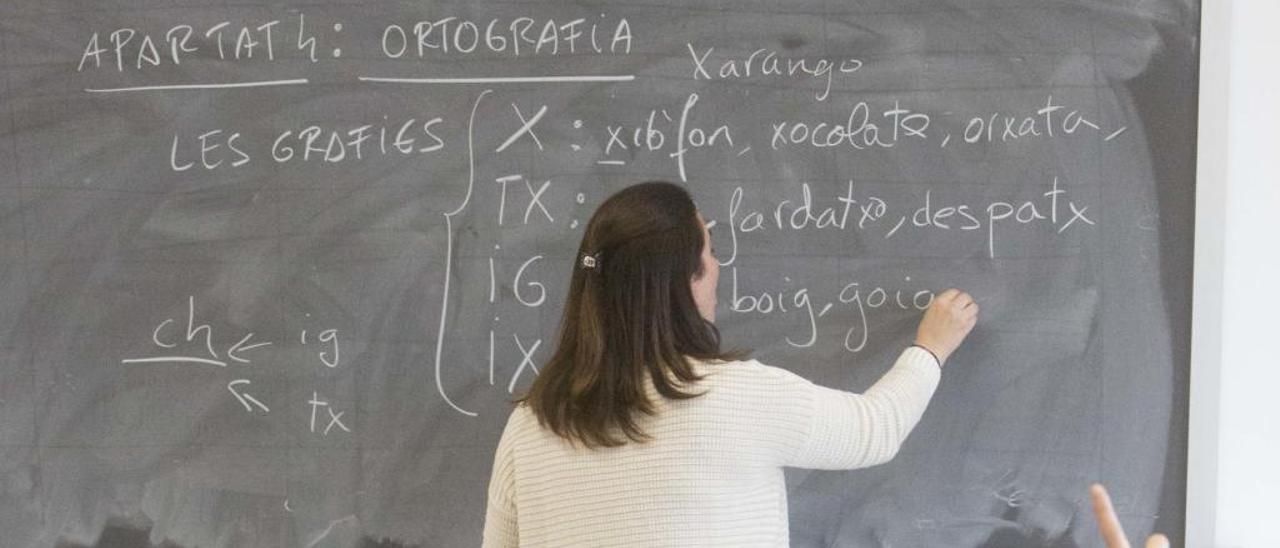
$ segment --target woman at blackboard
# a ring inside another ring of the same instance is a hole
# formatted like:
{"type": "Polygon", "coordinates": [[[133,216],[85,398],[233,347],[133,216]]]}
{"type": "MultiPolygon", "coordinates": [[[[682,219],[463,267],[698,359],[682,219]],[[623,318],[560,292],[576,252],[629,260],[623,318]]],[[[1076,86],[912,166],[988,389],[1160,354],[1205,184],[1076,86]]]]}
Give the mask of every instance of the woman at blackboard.
{"type": "Polygon", "coordinates": [[[588,222],[576,259],[555,352],[510,417],[498,445],[489,487],[484,546],[787,546],[789,541],[786,492],[782,468],[855,469],[889,461],[922,415],[939,381],[941,367],[974,326],[979,309],[970,296],[954,289],[939,294],[921,319],[914,345],[904,349],[894,366],[863,395],[820,387],[792,373],[721,350],[714,322],[719,267],[710,247],[710,234],[687,192],[675,184],[656,182],[630,186],[607,199],[588,222]]]}

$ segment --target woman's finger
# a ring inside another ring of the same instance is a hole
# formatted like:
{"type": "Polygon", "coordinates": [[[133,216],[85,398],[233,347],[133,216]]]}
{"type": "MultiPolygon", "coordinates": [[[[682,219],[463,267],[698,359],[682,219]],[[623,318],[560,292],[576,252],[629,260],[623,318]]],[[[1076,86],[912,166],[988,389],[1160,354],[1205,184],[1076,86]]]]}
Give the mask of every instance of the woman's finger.
{"type": "Polygon", "coordinates": [[[958,289],[953,288],[949,288],[936,296],[934,300],[944,303],[948,302],[955,298],[960,292],[958,289]]]}

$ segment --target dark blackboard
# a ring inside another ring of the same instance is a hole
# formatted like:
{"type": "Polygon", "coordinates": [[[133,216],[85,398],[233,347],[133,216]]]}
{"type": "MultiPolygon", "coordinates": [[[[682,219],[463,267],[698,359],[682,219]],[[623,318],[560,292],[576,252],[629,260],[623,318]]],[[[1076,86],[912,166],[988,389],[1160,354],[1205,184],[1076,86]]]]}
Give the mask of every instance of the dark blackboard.
{"type": "Polygon", "coordinates": [[[645,179],[686,183],[709,220],[721,262],[720,326],[729,344],[828,386],[862,390],[882,374],[912,333],[929,292],[959,285],[983,303],[983,322],[949,364],[934,402],[894,463],[860,472],[789,472],[793,546],[1098,546],[1085,486],[1105,481],[1133,535],[1159,529],[1180,540],[1183,516],[1198,6],[1178,1],[883,1],[842,2],[292,2],[0,2],[0,471],[0,530],[10,546],[467,546],[477,544],[492,453],[509,404],[548,355],[581,225],[610,192],[645,179]]]}

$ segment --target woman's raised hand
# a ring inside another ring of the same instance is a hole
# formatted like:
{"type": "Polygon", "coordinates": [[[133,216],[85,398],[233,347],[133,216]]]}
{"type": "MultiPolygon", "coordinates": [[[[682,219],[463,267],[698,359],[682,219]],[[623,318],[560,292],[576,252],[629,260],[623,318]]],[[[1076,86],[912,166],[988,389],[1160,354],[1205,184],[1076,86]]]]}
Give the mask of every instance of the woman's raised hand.
{"type": "Polygon", "coordinates": [[[937,295],[925,313],[918,327],[915,344],[926,348],[936,356],[940,365],[945,362],[951,354],[964,340],[976,324],[979,307],[970,295],[953,287],[937,295]]]}

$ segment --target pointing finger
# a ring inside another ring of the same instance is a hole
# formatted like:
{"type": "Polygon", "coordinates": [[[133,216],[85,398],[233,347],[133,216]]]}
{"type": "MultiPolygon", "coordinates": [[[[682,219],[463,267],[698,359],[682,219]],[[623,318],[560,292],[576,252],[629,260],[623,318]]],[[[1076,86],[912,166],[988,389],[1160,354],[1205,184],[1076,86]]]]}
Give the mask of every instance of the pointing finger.
{"type": "Polygon", "coordinates": [[[1108,548],[1131,548],[1116,516],[1110,499],[1104,487],[1099,484],[1093,484],[1090,489],[1093,509],[1104,541],[1108,548]]]}
{"type": "Polygon", "coordinates": [[[936,301],[940,301],[944,303],[948,302],[956,298],[956,296],[960,294],[960,290],[953,288],[949,288],[938,295],[935,299],[936,301]]]}

